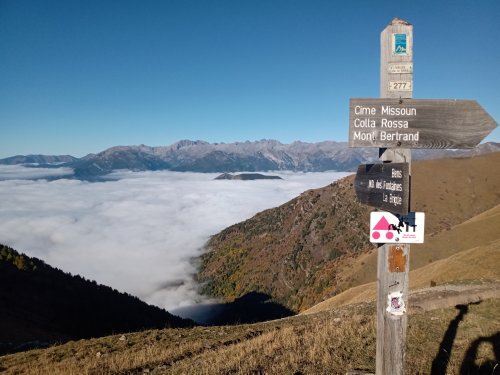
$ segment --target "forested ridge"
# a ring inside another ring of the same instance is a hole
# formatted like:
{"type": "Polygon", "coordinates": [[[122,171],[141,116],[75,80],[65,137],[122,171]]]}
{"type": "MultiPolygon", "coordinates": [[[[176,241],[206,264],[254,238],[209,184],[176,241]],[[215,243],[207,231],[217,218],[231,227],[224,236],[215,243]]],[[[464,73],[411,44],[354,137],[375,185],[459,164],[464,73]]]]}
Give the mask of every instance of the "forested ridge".
{"type": "Polygon", "coordinates": [[[175,316],[164,310],[147,304],[135,297],[76,275],[72,275],[50,266],[39,259],[26,256],[7,246],[0,245],[0,352],[13,351],[17,347],[29,344],[36,346],[75,339],[97,337],[115,333],[127,332],[155,328],[192,326],[192,322],[175,316]]]}

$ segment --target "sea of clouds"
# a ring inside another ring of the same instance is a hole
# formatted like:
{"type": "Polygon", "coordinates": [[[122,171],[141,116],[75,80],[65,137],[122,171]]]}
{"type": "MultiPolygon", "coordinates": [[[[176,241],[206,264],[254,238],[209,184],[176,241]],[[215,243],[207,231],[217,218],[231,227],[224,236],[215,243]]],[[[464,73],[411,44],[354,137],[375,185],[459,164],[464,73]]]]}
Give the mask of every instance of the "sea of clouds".
{"type": "MultiPolygon", "coordinates": [[[[233,224],[251,217],[258,212],[284,203],[308,189],[321,187],[349,174],[336,172],[312,173],[271,173],[280,176],[285,180],[265,180],[247,181],[213,180],[218,174],[171,172],[167,171],[151,172],[118,171],[109,176],[109,181],[93,183],[70,179],[40,179],[43,175],[40,170],[18,166],[0,166],[0,242],[28,255],[40,258],[50,265],[132,294],[147,302],[170,310],[207,301],[197,291],[193,276],[196,272],[194,259],[203,253],[203,247],[210,236],[233,224]]],[[[57,170],[50,169],[48,178],[57,175],[57,170]]],[[[61,169],[60,174],[69,172],[61,169]]]]}

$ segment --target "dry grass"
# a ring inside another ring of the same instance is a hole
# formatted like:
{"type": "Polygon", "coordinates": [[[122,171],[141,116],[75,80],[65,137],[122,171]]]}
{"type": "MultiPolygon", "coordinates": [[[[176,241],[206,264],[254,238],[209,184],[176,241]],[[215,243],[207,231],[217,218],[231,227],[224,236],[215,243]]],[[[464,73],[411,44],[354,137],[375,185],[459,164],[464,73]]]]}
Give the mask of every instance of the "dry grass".
{"type": "Polygon", "coordinates": [[[452,227],[448,230],[432,236],[427,236],[424,244],[412,246],[412,255],[410,258],[410,265],[411,269],[416,269],[438,260],[447,258],[456,253],[481,246],[487,246],[500,240],[500,204],[462,223],[452,227]]]}
{"type": "MultiPolygon", "coordinates": [[[[431,237],[426,238],[426,244],[411,247],[410,262],[410,289],[427,287],[434,283],[438,285],[453,282],[482,279],[491,280],[500,280],[500,227],[500,205],[461,224],[455,226],[449,231],[445,231],[431,237]]],[[[357,303],[374,300],[376,295],[376,283],[372,282],[354,287],[314,306],[305,312],[317,312],[325,309],[329,309],[351,303],[357,303]]],[[[376,262],[376,252],[373,257],[376,262]]],[[[366,256],[362,259],[366,261],[366,256]]]]}
{"type": "MultiPolygon", "coordinates": [[[[433,283],[433,285],[446,285],[456,283],[464,284],[465,286],[469,285],[472,293],[476,293],[476,284],[499,285],[500,277],[500,240],[490,245],[463,251],[444,260],[440,260],[410,272],[409,278],[411,291],[427,287],[433,283]]],[[[301,313],[307,314],[330,310],[345,305],[374,301],[376,297],[377,289],[377,284],[374,282],[367,284],[352,288],[336,296],[322,302],[301,313]]],[[[500,294],[500,290],[497,289],[498,294],[500,294]]]]}
{"type": "Polygon", "coordinates": [[[279,321],[270,324],[186,330],[170,330],[158,331],[154,334],[147,332],[128,336],[127,342],[121,342],[117,336],[93,340],[76,342],[45,350],[38,350],[3,357],[0,361],[0,368],[6,368],[6,374],[105,374],[154,372],[159,373],[186,374],[239,374],[262,373],[282,374],[303,372],[319,374],[332,373],[331,368],[337,369],[354,367],[374,368],[375,338],[374,322],[372,318],[362,319],[333,318],[331,314],[322,314],[308,319],[298,318],[279,321]],[[151,338],[172,335],[171,331],[182,332],[191,338],[182,343],[177,340],[168,342],[162,339],[152,343],[151,338]],[[221,340],[221,336],[230,336],[231,340],[221,340]]]}
{"type": "Polygon", "coordinates": [[[280,327],[251,340],[242,342],[232,347],[209,351],[200,356],[187,361],[180,362],[171,368],[172,373],[215,374],[253,374],[257,373],[280,374],[296,374],[300,373],[323,374],[337,373],[352,367],[374,369],[375,345],[375,326],[372,318],[363,321],[343,320],[334,320],[328,315],[324,315],[321,319],[317,319],[314,324],[295,325],[280,327]]]}
{"type": "MultiPolygon", "coordinates": [[[[446,374],[494,374],[493,367],[499,362],[500,358],[495,358],[492,343],[487,339],[500,333],[500,300],[496,299],[469,305],[468,311],[460,322],[451,346],[442,352],[442,359],[445,363],[446,374]],[[472,361],[483,370],[472,369],[463,362],[467,350],[476,342],[481,342],[472,361]]],[[[433,362],[438,352],[446,332],[459,314],[459,309],[453,308],[439,309],[429,312],[410,316],[407,340],[408,345],[407,360],[407,365],[410,374],[430,374],[433,362]]],[[[500,344],[498,336],[495,345],[500,344]]]]}
{"type": "Polygon", "coordinates": [[[435,286],[452,282],[482,279],[485,280],[500,280],[500,240],[484,246],[480,246],[459,252],[446,259],[442,259],[410,272],[410,289],[429,287],[432,281],[435,286]]]}
{"type": "MultiPolygon", "coordinates": [[[[36,350],[5,357],[0,363],[0,367],[8,366],[8,374],[84,374],[106,374],[117,373],[124,370],[138,367],[150,362],[164,359],[181,357],[188,351],[199,350],[203,345],[203,340],[185,343],[178,339],[177,345],[169,345],[165,339],[165,332],[158,331],[158,336],[151,332],[140,334],[128,335],[128,340],[120,341],[118,335],[99,339],[77,341],[43,350],[36,350]]],[[[166,334],[174,339],[176,330],[171,330],[166,334]]]]}
{"type": "MultiPolygon", "coordinates": [[[[126,340],[121,341],[118,336],[69,343],[58,347],[1,357],[0,366],[8,374],[140,374],[145,373],[166,374],[344,374],[347,370],[356,368],[374,371],[375,364],[375,337],[374,306],[365,304],[337,310],[265,323],[241,326],[149,331],[127,335],[126,340]]],[[[410,315],[407,339],[407,374],[428,374],[447,330],[458,314],[458,310],[453,307],[410,315]]],[[[447,374],[459,374],[465,354],[475,340],[489,337],[500,331],[500,299],[493,299],[469,306],[468,312],[463,317],[445,359],[447,374]]],[[[476,354],[475,362],[488,368],[496,361],[490,341],[482,340],[476,354]]]]}

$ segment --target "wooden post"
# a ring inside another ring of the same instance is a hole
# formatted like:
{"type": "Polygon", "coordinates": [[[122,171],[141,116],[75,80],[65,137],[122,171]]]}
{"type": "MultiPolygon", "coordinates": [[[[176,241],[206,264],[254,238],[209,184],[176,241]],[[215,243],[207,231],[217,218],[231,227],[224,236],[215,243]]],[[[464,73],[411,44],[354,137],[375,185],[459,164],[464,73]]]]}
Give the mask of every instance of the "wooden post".
{"type": "MultiPolygon", "coordinates": [[[[405,350],[407,321],[407,315],[405,311],[408,305],[408,293],[410,244],[385,244],[378,247],[378,263],[377,278],[378,282],[377,315],[376,370],[376,375],[404,375],[405,350]]],[[[381,98],[396,98],[401,99],[412,98],[413,82],[413,65],[412,60],[413,48],[413,31],[412,25],[405,21],[396,18],[381,32],[381,71],[380,94],[381,98]]],[[[378,150],[380,159],[386,163],[409,163],[409,173],[411,176],[411,150],[395,148],[388,149],[382,148],[378,150]]],[[[410,197],[408,197],[408,208],[410,203],[410,197]]]]}

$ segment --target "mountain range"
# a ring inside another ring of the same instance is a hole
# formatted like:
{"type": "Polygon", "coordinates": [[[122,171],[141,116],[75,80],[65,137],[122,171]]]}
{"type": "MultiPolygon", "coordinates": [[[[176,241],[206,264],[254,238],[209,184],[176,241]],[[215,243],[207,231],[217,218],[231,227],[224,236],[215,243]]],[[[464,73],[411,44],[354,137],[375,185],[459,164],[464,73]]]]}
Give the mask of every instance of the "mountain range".
{"type": "MultiPolygon", "coordinates": [[[[349,148],[347,142],[326,141],[317,143],[294,142],[290,144],[284,144],[274,140],[266,140],[229,143],[210,143],[203,141],[183,140],[168,146],[153,147],[144,145],[132,146],[116,146],[95,154],[90,154],[82,158],[75,158],[71,156],[18,155],[0,160],[0,164],[26,164],[47,167],[57,163],[58,167],[62,166],[73,168],[75,178],[87,180],[97,179],[119,169],[127,169],[136,171],[161,170],[201,172],[245,172],[286,170],[291,171],[316,172],[331,170],[342,171],[354,171],[358,165],[375,161],[378,157],[378,148],[349,148]]],[[[458,157],[476,155],[500,150],[500,143],[489,142],[470,150],[413,150],[414,160],[444,157],[458,157]]]]}

